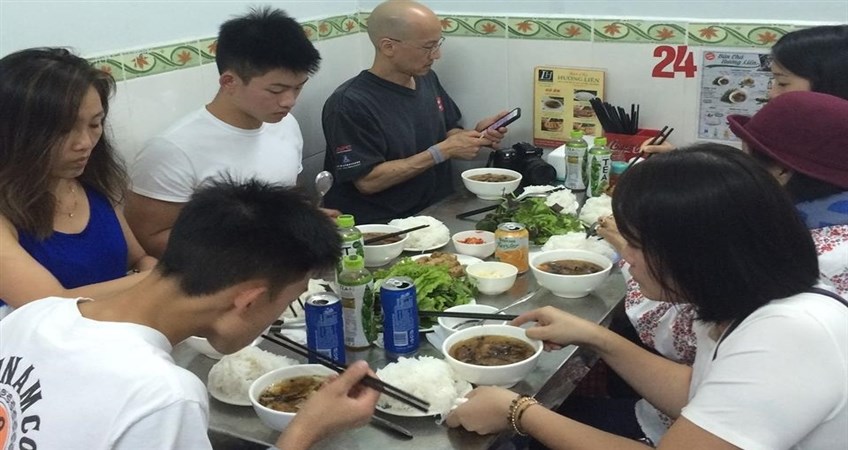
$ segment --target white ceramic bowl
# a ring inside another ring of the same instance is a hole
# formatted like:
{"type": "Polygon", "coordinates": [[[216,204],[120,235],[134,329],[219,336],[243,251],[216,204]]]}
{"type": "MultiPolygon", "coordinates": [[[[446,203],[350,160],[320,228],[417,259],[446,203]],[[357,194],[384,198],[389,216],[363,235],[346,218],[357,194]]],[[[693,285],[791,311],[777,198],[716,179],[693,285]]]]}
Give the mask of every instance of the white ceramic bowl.
{"type": "Polygon", "coordinates": [[[208,357],[214,359],[221,359],[223,356],[223,354],[214,349],[207,339],[202,337],[195,336],[191,336],[184,341],[189,347],[190,347],[208,357]]]}
{"type": "Polygon", "coordinates": [[[530,266],[538,284],[548,289],[556,296],[568,298],[579,298],[587,295],[605,281],[609,274],[612,266],[612,260],[600,254],[584,250],[569,249],[567,250],[558,250],[544,251],[530,258],[530,266]],[[562,275],[549,273],[539,269],[538,265],[545,262],[572,259],[588,261],[601,266],[603,270],[592,274],[582,275],[562,275]]]}
{"type": "MultiPolygon", "coordinates": [[[[480,304],[465,304],[448,308],[444,311],[449,312],[459,312],[482,313],[491,314],[496,312],[497,308],[493,306],[480,304]]],[[[439,317],[438,322],[443,337],[449,336],[457,331],[453,329],[454,326],[473,319],[443,317],[439,317]]],[[[487,320],[482,323],[487,325],[494,324],[505,324],[507,321],[499,321],[487,320]]]]}
{"type": "Polygon", "coordinates": [[[482,294],[491,295],[496,295],[504,292],[510,289],[516,281],[518,269],[511,264],[501,262],[490,261],[472,264],[466,267],[466,272],[476,285],[478,289],[482,294]]]}
{"type": "MultiPolygon", "coordinates": [[[[186,345],[210,358],[218,360],[222,358],[224,355],[213,348],[206,338],[195,336],[191,336],[183,341],[186,345]]],[[[258,345],[262,340],[261,336],[259,336],[249,345],[258,345]]]]}
{"type": "Polygon", "coordinates": [[[509,169],[484,167],[466,170],[461,175],[463,183],[468,190],[477,195],[480,199],[489,200],[496,200],[502,198],[503,196],[511,193],[517,189],[523,176],[518,172],[509,169]],[[488,174],[508,175],[516,178],[514,180],[502,182],[488,182],[472,180],[470,177],[476,175],[488,174]]]}
{"type": "Polygon", "coordinates": [[[299,376],[314,375],[329,376],[337,373],[321,364],[304,364],[280,368],[267,373],[254,381],[251,385],[248,392],[251,403],[259,419],[267,426],[275,430],[280,431],[284,430],[296,414],[277,411],[266,407],[259,404],[258,399],[264,389],[277,382],[299,376]]]}
{"type": "Polygon", "coordinates": [[[523,328],[507,325],[484,325],[458,330],[443,341],[442,350],[446,360],[454,370],[458,376],[476,385],[488,385],[506,387],[510,387],[522,380],[535,368],[543,348],[542,341],[528,339],[523,328]],[[495,335],[513,337],[529,343],[537,351],[527,359],[511,364],[499,366],[483,366],[468,364],[457,360],[449,355],[449,350],[455,344],[464,340],[483,335],[495,335]]]}
{"type": "Polygon", "coordinates": [[[492,232],[481,230],[471,230],[455,233],[452,237],[453,243],[455,248],[458,253],[484,259],[490,256],[494,253],[496,245],[495,236],[492,232]],[[460,242],[472,237],[482,239],[484,243],[478,244],[473,244],[460,242]]]}
{"type": "MultiPolygon", "coordinates": [[[[365,267],[379,267],[388,264],[402,253],[409,234],[405,234],[400,241],[391,243],[377,243],[364,246],[365,262],[365,267]]],[[[356,227],[363,233],[375,233],[373,232],[386,233],[397,232],[403,229],[392,225],[374,224],[356,225],[356,227]]]]}

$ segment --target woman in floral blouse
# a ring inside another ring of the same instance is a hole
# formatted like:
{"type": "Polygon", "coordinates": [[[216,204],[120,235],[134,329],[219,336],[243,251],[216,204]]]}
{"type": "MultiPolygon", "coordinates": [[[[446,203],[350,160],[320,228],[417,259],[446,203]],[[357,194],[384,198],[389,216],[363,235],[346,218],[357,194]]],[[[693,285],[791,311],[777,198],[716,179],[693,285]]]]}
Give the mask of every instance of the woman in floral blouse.
{"type": "MultiPolygon", "coordinates": [[[[848,100],[825,94],[801,91],[786,93],[772,100],[752,118],[734,115],[728,117],[731,129],[743,142],[743,148],[768,169],[781,183],[795,202],[798,211],[810,230],[818,253],[822,284],[830,285],[841,296],[848,296],[848,156],[848,100]]],[[[667,358],[692,365],[696,352],[695,335],[692,326],[696,316],[693,308],[688,305],[654,301],[643,296],[638,285],[628,274],[628,267],[624,264],[623,269],[628,285],[625,303],[626,312],[641,341],[667,358]]],[[[642,399],[636,406],[637,417],[647,436],[656,443],[672,422],[642,399]]],[[[618,248],[621,241],[612,218],[602,220],[598,233],[618,248]]]]}

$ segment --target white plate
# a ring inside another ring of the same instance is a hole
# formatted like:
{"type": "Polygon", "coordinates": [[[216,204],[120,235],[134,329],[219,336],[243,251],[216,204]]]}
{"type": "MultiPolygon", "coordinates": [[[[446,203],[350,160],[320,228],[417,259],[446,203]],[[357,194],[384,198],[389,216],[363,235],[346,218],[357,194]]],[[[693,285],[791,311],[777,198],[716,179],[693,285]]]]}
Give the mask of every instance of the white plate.
{"type": "Polygon", "coordinates": [[[428,248],[420,248],[406,247],[405,246],[404,251],[411,252],[430,252],[436,250],[445,246],[450,242],[450,238],[448,237],[445,241],[441,243],[436,246],[428,248]]]}
{"type": "Polygon", "coordinates": [[[244,398],[233,398],[229,397],[225,394],[210,386],[207,386],[207,390],[211,396],[217,400],[231,405],[240,406],[252,406],[246,391],[244,398]]]}
{"type": "MultiPolygon", "coordinates": [[[[454,254],[457,258],[460,265],[466,266],[477,263],[484,262],[480,259],[472,256],[460,254],[454,254]]],[[[423,253],[425,254],[415,255],[410,257],[410,259],[415,260],[425,257],[430,256],[432,253],[423,253]]]]}
{"type": "MultiPolygon", "coordinates": [[[[415,409],[407,410],[403,409],[397,410],[380,407],[379,403],[376,407],[376,409],[384,413],[400,417],[426,417],[435,416],[439,413],[433,412],[429,412],[425,413],[415,409]]],[[[470,383],[463,380],[459,380],[460,383],[465,383],[465,386],[460,391],[460,397],[463,397],[470,392],[473,388],[470,383]]]]}

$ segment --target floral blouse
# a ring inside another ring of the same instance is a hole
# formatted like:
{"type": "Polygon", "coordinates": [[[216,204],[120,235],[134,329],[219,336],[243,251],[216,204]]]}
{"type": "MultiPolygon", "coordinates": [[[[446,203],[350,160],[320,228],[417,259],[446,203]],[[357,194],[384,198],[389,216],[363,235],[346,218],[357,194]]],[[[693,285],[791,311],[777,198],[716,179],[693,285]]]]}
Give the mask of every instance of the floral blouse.
{"type": "MultiPolygon", "coordinates": [[[[694,361],[696,349],[695,335],[692,329],[692,323],[695,318],[695,311],[691,305],[660,302],[648,299],[642,295],[638,285],[630,276],[625,262],[623,269],[627,282],[627,291],[625,301],[626,312],[643,343],[653,348],[667,358],[690,365],[694,361]]],[[[818,228],[810,230],[818,253],[822,282],[833,286],[840,295],[848,297],[848,224],[818,228]]]]}

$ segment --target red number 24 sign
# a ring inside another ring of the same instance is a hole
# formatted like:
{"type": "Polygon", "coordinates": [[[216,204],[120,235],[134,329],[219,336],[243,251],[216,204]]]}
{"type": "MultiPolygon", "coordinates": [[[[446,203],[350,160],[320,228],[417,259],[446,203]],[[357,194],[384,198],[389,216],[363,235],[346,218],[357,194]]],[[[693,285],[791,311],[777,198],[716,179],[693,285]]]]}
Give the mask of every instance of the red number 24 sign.
{"type": "Polygon", "coordinates": [[[662,58],[660,62],[653,68],[652,76],[656,78],[674,78],[677,73],[683,73],[687,79],[694,77],[697,70],[694,60],[693,52],[688,50],[688,46],[682,45],[675,47],[665,45],[654,48],[653,56],[657,58],[662,58]]]}

